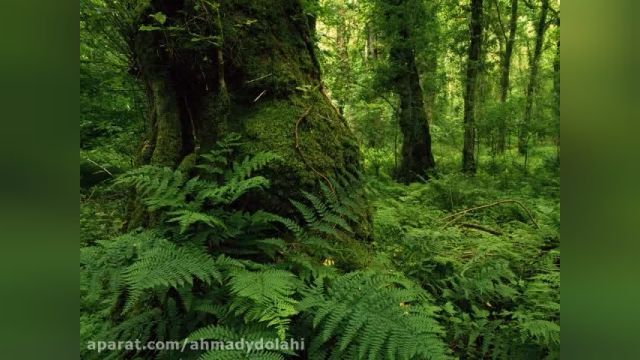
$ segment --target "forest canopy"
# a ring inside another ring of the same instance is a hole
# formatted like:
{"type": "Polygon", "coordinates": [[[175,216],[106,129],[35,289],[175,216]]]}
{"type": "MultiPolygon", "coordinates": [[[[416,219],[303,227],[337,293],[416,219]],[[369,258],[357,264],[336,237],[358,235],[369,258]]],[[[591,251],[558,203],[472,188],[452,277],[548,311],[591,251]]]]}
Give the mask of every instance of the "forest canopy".
{"type": "Polygon", "coordinates": [[[560,336],[560,0],[80,0],[80,350],[82,359],[559,359],[560,336]]]}

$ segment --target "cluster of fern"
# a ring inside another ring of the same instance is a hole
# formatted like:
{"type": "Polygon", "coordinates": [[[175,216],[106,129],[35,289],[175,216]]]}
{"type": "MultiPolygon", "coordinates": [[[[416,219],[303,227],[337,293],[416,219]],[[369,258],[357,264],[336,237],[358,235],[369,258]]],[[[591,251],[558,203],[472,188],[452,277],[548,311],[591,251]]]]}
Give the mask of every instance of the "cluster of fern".
{"type": "Polygon", "coordinates": [[[531,177],[496,183],[485,173],[472,179],[454,175],[434,177],[427,184],[397,185],[366,180],[357,172],[346,172],[319,182],[316,190],[299,190],[300,196],[289,201],[294,215],[282,216],[263,210],[245,210],[245,205],[271,185],[261,169],[281,159],[267,152],[237,160],[238,137],[231,135],[191,165],[174,170],[147,165],[121,175],[112,186],[135,190],[138,202],[145,208],[147,226],[107,239],[105,230],[87,232],[87,238],[102,235],[104,239],[85,241],[81,251],[81,346],[83,358],[282,359],[431,359],[462,358],[527,359],[559,358],[560,271],[558,185],[531,177]],[[129,350],[98,353],[85,348],[87,340],[195,340],[232,341],[247,339],[304,339],[305,350],[201,351],[143,351],[129,350]],[[450,219],[450,213],[494,201],[499,196],[518,199],[527,209],[508,202],[450,219]],[[374,214],[373,242],[358,239],[360,220],[372,207],[374,214]]]}
{"type": "Polygon", "coordinates": [[[360,175],[346,172],[318,185],[317,193],[301,191],[301,198],[290,200],[298,215],[286,217],[261,210],[244,211],[243,200],[269,188],[269,180],[259,174],[262,168],[281,159],[271,153],[262,153],[233,162],[239,141],[238,137],[228,137],[210,152],[199,157],[194,166],[177,169],[145,166],[123,174],[114,185],[135,190],[138,201],[146,208],[148,226],[112,238],[96,241],[94,245],[81,248],[81,349],[83,358],[281,359],[304,357],[314,359],[432,359],[449,358],[452,352],[443,340],[446,334],[441,325],[441,310],[429,292],[401,273],[383,266],[364,268],[363,262],[371,262],[372,256],[368,246],[355,239],[357,221],[367,208],[360,175]],[[127,350],[98,353],[85,348],[88,340],[138,340],[142,342],[164,340],[207,340],[236,341],[242,339],[296,339],[306,341],[305,349],[297,352],[288,349],[243,351],[171,351],[127,350]]]}
{"type": "Polygon", "coordinates": [[[375,185],[384,194],[376,200],[375,230],[378,252],[388,254],[395,267],[429,292],[435,300],[434,304],[441,308],[440,324],[448,331],[445,338],[451,349],[462,358],[533,359],[558,359],[560,343],[560,286],[559,199],[557,193],[557,185],[549,182],[542,184],[535,175],[527,179],[514,176],[510,182],[495,182],[495,176],[480,173],[474,179],[454,174],[431,179],[428,184],[414,184],[410,186],[375,185]],[[499,199],[518,200],[526,209],[511,201],[465,213],[458,218],[450,216],[461,210],[494,203],[499,199]],[[527,211],[536,219],[534,223],[527,211]]]}

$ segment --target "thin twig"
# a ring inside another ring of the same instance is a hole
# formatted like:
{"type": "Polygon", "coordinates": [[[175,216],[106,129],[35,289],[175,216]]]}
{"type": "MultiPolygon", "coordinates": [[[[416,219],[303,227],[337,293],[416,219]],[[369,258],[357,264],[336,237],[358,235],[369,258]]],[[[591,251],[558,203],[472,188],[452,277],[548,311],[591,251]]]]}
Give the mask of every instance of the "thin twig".
{"type": "Polygon", "coordinates": [[[254,103],[258,101],[267,91],[268,90],[263,90],[253,101],[254,103]]]}
{"type": "Polygon", "coordinates": [[[245,84],[247,84],[257,81],[261,80],[268,77],[272,75],[272,73],[269,73],[269,74],[259,77],[255,79],[250,80],[245,82],[245,84]]]}
{"type": "Polygon", "coordinates": [[[87,202],[91,199],[97,188],[98,187],[93,187],[91,192],[90,195],[83,201],[87,202]]]}
{"type": "Polygon", "coordinates": [[[507,199],[505,200],[501,200],[493,203],[466,209],[456,213],[447,216],[440,219],[440,221],[444,221],[449,219],[454,218],[454,219],[450,221],[443,226],[444,227],[454,222],[468,213],[472,211],[478,210],[498,205],[506,203],[514,203],[521,207],[527,214],[536,228],[540,228],[531,213],[520,201],[512,199],[507,199]]]}
{"type": "Polygon", "coordinates": [[[89,158],[87,158],[88,161],[99,167],[108,174],[112,177],[114,177],[114,175],[107,169],[103,166],[101,165],[89,158]]]}

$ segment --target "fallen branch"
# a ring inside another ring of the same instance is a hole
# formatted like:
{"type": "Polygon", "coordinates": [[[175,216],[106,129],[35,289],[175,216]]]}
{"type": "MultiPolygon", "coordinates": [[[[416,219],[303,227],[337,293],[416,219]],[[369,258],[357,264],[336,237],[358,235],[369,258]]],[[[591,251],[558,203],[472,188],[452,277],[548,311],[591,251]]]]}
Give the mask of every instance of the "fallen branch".
{"type": "MultiPolygon", "coordinates": [[[[465,215],[463,214],[459,214],[459,215],[455,217],[450,221],[443,225],[442,228],[443,229],[447,227],[451,224],[462,218],[465,215]]],[[[445,219],[440,219],[443,220],[445,219]]]]}
{"type": "Polygon", "coordinates": [[[501,236],[502,232],[477,224],[473,223],[459,223],[461,224],[457,224],[462,227],[469,228],[481,231],[492,234],[492,235],[501,236]]]}
{"type": "Polygon", "coordinates": [[[501,200],[493,203],[466,209],[456,213],[447,216],[440,219],[440,221],[445,221],[449,219],[454,218],[443,226],[444,228],[466,215],[467,213],[478,210],[494,206],[507,203],[515,203],[525,211],[532,222],[536,228],[540,228],[539,226],[533,217],[531,213],[520,201],[511,199],[507,199],[505,200],[501,200]]]}

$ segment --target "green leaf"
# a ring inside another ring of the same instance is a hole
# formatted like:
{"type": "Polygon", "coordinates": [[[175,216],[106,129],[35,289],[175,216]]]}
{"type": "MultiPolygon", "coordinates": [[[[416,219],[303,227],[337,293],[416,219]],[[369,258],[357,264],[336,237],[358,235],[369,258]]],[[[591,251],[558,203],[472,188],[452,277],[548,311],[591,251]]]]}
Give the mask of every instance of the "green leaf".
{"type": "Polygon", "coordinates": [[[141,31],[154,31],[161,30],[162,28],[155,26],[145,25],[141,25],[139,29],[141,31]]]}
{"type": "Polygon", "coordinates": [[[159,24],[165,24],[166,20],[167,20],[167,16],[161,12],[159,12],[149,15],[151,17],[156,20],[159,24]]]}

